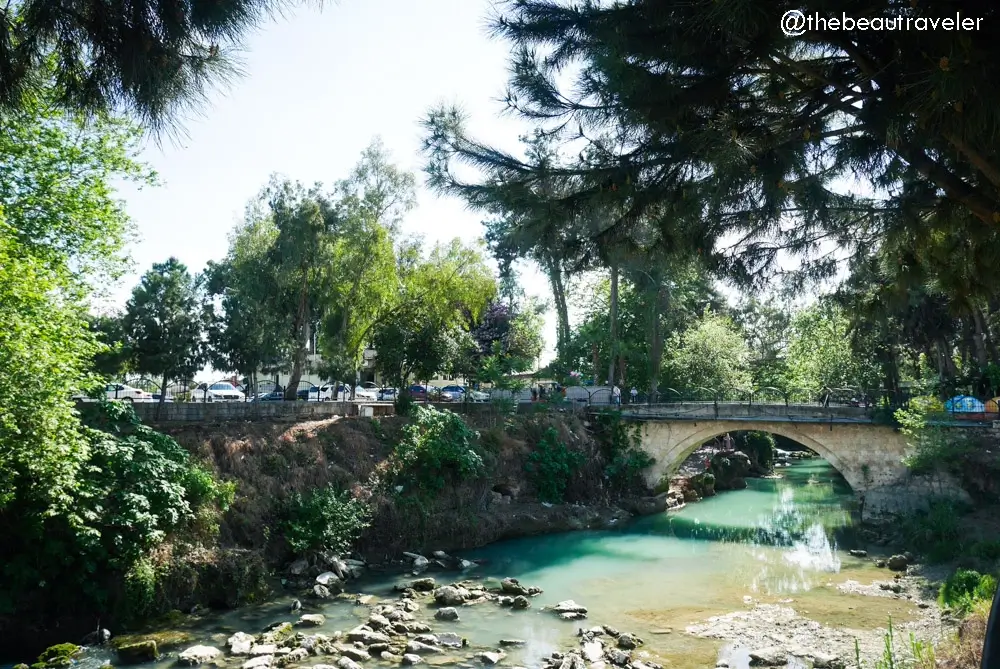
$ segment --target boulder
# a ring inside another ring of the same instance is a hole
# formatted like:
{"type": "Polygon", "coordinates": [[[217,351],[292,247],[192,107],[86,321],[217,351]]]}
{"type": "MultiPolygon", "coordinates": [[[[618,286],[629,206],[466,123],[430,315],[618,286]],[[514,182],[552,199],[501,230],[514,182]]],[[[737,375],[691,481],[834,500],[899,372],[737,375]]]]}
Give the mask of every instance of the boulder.
{"type": "Polygon", "coordinates": [[[275,658],[274,663],[276,666],[281,667],[301,662],[305,660],[309,657],[309,651],[302,648],[297,648],[288,653],[275,658]]]}
{"type": "Polygon", "coordinates": [[[296,623],[301,626],[321,626],[325,624],[326,620],[322,614],[303,614],[296,623]]]}
{"type": "Polygon", "coordinates": [[[886,565],[891,571],[905,571],[909,563],[909,561],[905,555],[893,555],[887,560],[886,565]]]}
{"type": "Polygon", "coordinates": [[[325,586],[321,584],[316,584],[312,590],[312,595],[317,598],[322,599],[329,599],[331,596],[331,591],[325,586]]]}
{"type": "Polygon", "coordinates": [[[664,492],[655,496],[641,497],[630,500],[627,507],[630,512],[640,516],[650,515],[663,512],[668,508],[669,492],[664,492]]]}
{"type": "Polygon", "coordinates": [[[430,632],[431,630],[430,626],[424,623],[417,621],[410,622],[405,622],[395,623],[393,626],[393,630],[399,634],[403,635],[410,634],[414,634],[430,632]]]}
{"type": "Polygon", "coordinates": [[[254,644],[250,651],[250,655],[257,656],[277,654],[278,646],[274,644],[254,644]]]}
{"type": "Polygon", "coordinates": [[[435,578],[430,577],[417,579],[410,582],[407,587],[418,592],[428,592],[433,591],[436,586],[435,578]]]}
{"type": "Polygon", "coordinates": [[[358,648],[355,646],[344,644],[340,644],[335,647],[338,652],[343,656],[358,662],[370,660],[371,658],[370,654],[365,650],[358,648]]]}
{"type": "Polygon", "coordinates": [[[194,666],[210,662],[221,658],[223,654],[221,650],[210,646],[198,645],[189,648],[181,652],[178,656],[178,663],[189,666],[194,666]]]}
{"type": "Polygon", "coordinates": [[[316,577],[316,583],[326,586],[329,588],[337,584],[341,581],[340,577],[335,573],[330,571],[321,574],[316,577]]]}
{"type": "Polygon", "coordinates": [[[420,655],[409,653],[402,655],[402,661],[401,663],[405,666],[410,666],[417,665],[423,663],[423,659],[420,655]]]}
{"type": "Polygon", "coordinates": [[[247,661],[242,664],[242,669],[265,669],[271,666],[274,659],[273,656],[267,655],[260,655],[262,656],[257,656],[247,661]]]}
{"type": "Polygon", "coordinates": [[[749,654],[751,666],[785,666],[787,659],[787,653],[784,649],[777,647],[768,647],[751,651],[749,654]]]}
{"type": "Polygon", "coordinates": [[[255,640],[252,635],[242,632],[237,632],[227,640],[227,644],[230,654],[240,656],[250,655],[250,652],[255,640]]]}
{"type": "Polygon", "coordinates": [[[451,632],[443,632],[436,635],[438,644],[450,648],[461,648],[467,645],[467,640],[459,635],[451,632]]]}
{"type": "Polygon", "coordinates": [[[497,598],[498,604],[502,607],[512,606],[514,598],[509,596],[501,596],[497,598]]]}
{"type": "Polygon", "coordinates": [[[515,646],[524,646],[526,643],[526,641],[521,639],[501,639],[499,642],[500,646],[508,647],[515,646]]]}
{"type": "Polygon", "coordinates": [[[436,602],[443,606],[454,606],[463,604],[470,594],[469,591],[464,588],[453,586],[443,586],[434,591],[434,597],[436,602]]]}
{"type": "Polygon", "coordinates": [[[273,644],[277,646],[284,645],[285,641],[293,637],[295,634],[292,623],[288,622],[280,622],[269,626],[261,636],[258,642],[261,644],[273,644]]]}
{"type": "Polygon", "coordinates": [[[383,661],[391,663],[398,664],[402,662],[402,656],[397,655],[389,651],[382,651],[379,656],[383,661]]]}
{"type": "Polygon", "coordinates": [[[399,608],[406,612],[411,613],[417,611],[420,607],[419,603],[411,599],[404,599],[399,604],[399,608]]]}
{"type": "Polygon", "coordinates": [[[631,634],[620,634],[617,640],[618,647],[625,650],[632,650],[638,647],[643,641],[631,634]]]}
{"type": "Polygon", "coordinates": [[[559,603],[550,609],[556,613],[560,614],[567,613],[576,613],[587,614],[587,608],[576,603],[572,600],[566,600],[559,603]]]}
{"type": "Polygon", "coordinates": [[[866,550],[855,549],[847,551],[852,557],[863,558],[867,557],[868,554],[866,550]]]}
{"type": "Polygon", "coordinates": [[[301,558],[291,563],[288,570],[291,575],[295,576],[299,576],[305,573],[309,568],[309,561],[303,558],[301,558]]]}
{"type": "Polygon", "coordinates": [[[565,612],[559,614],[559,617],[564,620],[570,620],[568,621],[585,619],[587,617],[585,613],[577,612],[565,612]]]}
{"type": "Polygon", "coordinates": [[[740,451],[724,451],[715,454],[711,459],[710,471],[715,476],[714,491],[737,490],[746,488],[745,478],[750,474],[752,467],[751,461],[748,455],[740,451]]]}
{"type": "Polygon", "coordinates": [[[529,592],[526,587],[520,584],[518,580],[514,578],[504,578],[501,583],[501,591],[506,594],[511,595],[525,595],[529,592]]]}
{"type": "Polygon", "coordinates": [[[623,666],[629,664],[631,657],[629,653],[620,649],[609,649],[607,652],[607,657],[614,665],[623,666]]]}
{"type": "Polygon", "coordinates": [[[337,667],[340,669],[362,669],[361,665],[355,661],[348,657],[341,657],[337,662],[337,667]]]}
{"type": "Polygon", "coordinates": [[[445,607],[435,611],[435,619],[443,621],[455,621],[459,620],[459,614],[456,608],[452,607],[445,607]]]}
{"type": "Polygon", "coordinates": [[[116,649],[119,660],[121,664],[136,664],[154,661],[159,658],[159,652],[155,640],[144,640],[133,643],[123,644],[116,649]]]}
{"type": "Polygon", "coordinates": [[[483,664],[490,665],[495,665],[500,663],[500,661],[507,655],[502,651],[489,651],[480,653],[476,656],[483,664]]]}
{"type": "Polygon", "coordinates": [[[592,641],[584,644],[582,650],[583,658],[589,662],[596,662],[601,660],[603,656],[603,647],[601,643],[597,641],[592,641]]]}
{"type": "Polygon", "coordinates": [[[362,628],[356,628],[347,633],[347,640],[355,642],[359,642],[367,646],[377,643],[390,643],[390,637],[385,634],[362,628]]]}
{"type": "Polygon", "coordinates": [[[369,605],[375,601],[375,597],[372,595],[365,594],[361,594],[356,597],[355,604],[361,606],[369,605]]]}
{"type": "Polygon", "coordinates": [[[530,607],[530,602],[527,597],[523,595],[519,595],[513,599],[512,604],[512,608],[520,610],[526,609],[530,607]]]}
{"type": "Polygon", "coordinates": [[[416,654],[420,655],[425,654],[432,654],[443,653],[442,649],[435,646],[417,641],[412,641],[407,644],[406,649],[406,654],[416,654]]]}
{"type": "Polygon", "coordinates": [[[380,630],[388,628],[391,626],[390,620],[383,616],[373,612],[369,617],[367,624],[370,627],[375,630],[380,630]]]}
{"type": "Polygon", "coordinates": [[[426,570],[430,563],[430,561],[426,557],[418,556],[413,559],[412,568],[415,574],[426,570]]]}

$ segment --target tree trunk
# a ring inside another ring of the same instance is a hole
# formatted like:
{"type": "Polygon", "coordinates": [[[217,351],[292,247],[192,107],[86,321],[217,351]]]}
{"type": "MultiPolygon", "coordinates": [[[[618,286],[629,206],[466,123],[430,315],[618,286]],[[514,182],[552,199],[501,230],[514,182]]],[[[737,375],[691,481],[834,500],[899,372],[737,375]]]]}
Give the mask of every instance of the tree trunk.
{"type": "Polygon", "coordinates": [[[650,310],[651,326],[650,357],[650,401],[655,403],[658,390],[658,379],[662,362],[662,356],[665,339],[659,313],[666,310],[666,289],[661,285],[658,289],[650,310]]]}
{"type": "Polygon", "coordinates": [[[609,386],[613,386],[615,378],[615,368],[617,353],[618,295],[618,286],[619,280],[618,269],[616,265],[612,264],[611,269],[610,304],[610,308],[609,312],[610,322],[609,364],[607,382],[609,386]]]}
{"type": "Polygon", "coordinates": [[[288,384],[285,391],[285,399],[291,401],[297,400],[297,387],[301,379],[304,369],[307,344],[305,341],[308,310],[308,271],[303,279],[298,308],[294,325],[295,346],[293,356],[293,364],[288,384]]]}
{"type": "Polygon", "coordinates": [[[984,356],[988,362],[1000,363],[1000,354],[995,343],[992,338],[988,322],[980,307],[973,307],[973,315],[975,323],[976,331],[984,349],[984,356]]]}
{"type": "Polygon", "coordinates": [[[168,377],[167,373],[163,373],[160,396],[158,403],[155,416],[157,421],[159,421],[161,417],[162,408],[165,403],[167,389],[168,377]]]}
{"type": "Polygon", "coordinates": [[[570,332],[568,313],[568,308],[561,268],[557,260],[549,258],[546,264],[546,268],[555,303],[557,315],[557,355],[561,359],[569,342],[570,332]]]}
{"type": "Polygon", "coordinates": [[[592,347],[593,377],[595,386],[598,382],[600,377],[600,363],[599,350],[597,344],[593,342],[592,347]]]}

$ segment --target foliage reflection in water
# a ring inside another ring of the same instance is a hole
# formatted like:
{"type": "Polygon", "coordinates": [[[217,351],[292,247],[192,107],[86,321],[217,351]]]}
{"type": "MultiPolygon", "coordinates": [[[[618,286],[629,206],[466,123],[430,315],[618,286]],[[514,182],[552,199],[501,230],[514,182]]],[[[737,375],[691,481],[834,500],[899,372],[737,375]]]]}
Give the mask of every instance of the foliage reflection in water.
{"type": "MultiPolygon", "coordinates": [[[[530,666],[562,645],[575,645],[574,633],[581,624],[560,620],[539,609],[569,598],[590,608],[589,624],[609,624],[638,634],[646,640],[644,649],[675,667],[703,666],[715,659],[721,643],[681,634],[686,625],[744,607],[746,598],[786,597],[794,594],[799,600],[840,573],[843,563],[856,570],[864,568],[859,561],[838,552],[838,536],[850,529],[850,490],[827,462],[814,460],[782,468],[783,479],[750,479],[746,490],[726,492],[675,512],[642,518],[615,531],[587,531],[506,541],[463,555],[488,561],[467,576],[494,579],[511,576],[544,589],[529,610],[516,612],[487,604],[461,609],[461,620],[450,624],[430,620],[436,630],[453,631],[469,638],[471,646],[495,648],[501,638],[520,638],[529,642],[522,648],[509,649],[508,664],[530,666]]],[[[202,617],[191,627],[191,642],[223,647],[226,637],[236,631],[258,633],[271,622],[296,619],[288,613],[289,596],[261,606],[202,617]]],[[[340,601],[314,607],[327,616],[326,625],[313,631],[327,633],[351,628],[363,620],[368,609],[340,601]]],[[[394,579],[374,579],[358,584],[358,590],[389,599],[394,579]]],[[[441,583],[460,578],[459,574],[435,574],[441,583]]],[[[107,656],[96,652],[86,664],[98,663],[107,656]]],[[[433,608],[425,606],[417,615],[432,618],[433,608]]],[[[174,661],[167,657],[159,665],[165,668],[174,661]]]]}

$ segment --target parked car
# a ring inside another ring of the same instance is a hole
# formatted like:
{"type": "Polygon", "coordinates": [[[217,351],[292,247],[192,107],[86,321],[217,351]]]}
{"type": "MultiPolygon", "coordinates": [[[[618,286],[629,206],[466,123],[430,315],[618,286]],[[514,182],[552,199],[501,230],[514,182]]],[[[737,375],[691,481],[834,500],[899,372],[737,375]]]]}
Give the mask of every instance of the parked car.
{"type": "Polygon", "coordinates": [[[436,401],[440,396],[440,390],[433,386],[427,386],[419,384],[415,384],[408,387],[408,392],[413,399],[419,401],[423,401],[427,400],[436,401]]]}
{"type": "MultiPolygon", "coordinates": [[[[168,392],[162,402],[168,403],[172,403],[174,401],[174,397],[168,392]]],[[[159,393],[153,393],[152,396],[153,401],[158,402],[160,401],[162,395],[159,393]]]]}
{"type": "Polygon", "coordinates": [[[458,385],[450,385],[444,387],[442,391],[450,394],[454,397],[454,401],[465,401],[467,399],[472,402],[485,402],[489,400],[489,395],[483,392],[469,389],[464,386],[458,385]]]}
{"type": "Polygon", "coordinates": [[[377,390],[360,385],[355,387],[355,399],[363,401],[378,401],[378,395],[377,390]]]}
{"type": "Polygon", "coordinates": [[[259,394],[255,399],[255,401],[284,401],[284,391],[278,390],[273,391],[259,394]]]}
{"type": "Polygon", "coordinates": [[[135,402],[137,401],[148,402],[153,400],[153,395],[145,391],[120,383],[108,383],[105,388],[105,392],[108,399],[113,400],[123,400],[129,402],[135,402]]]}
{"type": "Polygon", "coordinates": [[[210,384],[200,384],[191,394],[193,401],[209,402],[218,401],[241,401],[245,399],[244,394],[229,382],[218,382],[210,384]]]}
{"type": "Polygon", "coordinates": [[[393,402],[396,400],[398,392],[396,388],[387,387],[379,389],[377,396],[378,401],[389,402],[393,402]]]}
{"type": "Polygon", "coordinates": [[[369,390],[378,391],[378,385],[373,382],[365,382],[361,384],[364,389],[369,390]]]}

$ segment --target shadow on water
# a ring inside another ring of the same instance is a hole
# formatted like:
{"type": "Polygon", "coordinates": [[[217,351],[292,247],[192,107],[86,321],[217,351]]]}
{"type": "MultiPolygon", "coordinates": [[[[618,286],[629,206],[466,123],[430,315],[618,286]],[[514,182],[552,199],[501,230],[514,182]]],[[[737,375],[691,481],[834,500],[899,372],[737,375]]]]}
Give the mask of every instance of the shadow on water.
{"type": "Polygon", "coordinates": [[[584,557],[602,559],[639,566],[661,562],[664,556],[660,547],[636,540],[660,538],[684,541],[727,543],[784,548],[802,545],[806,551],[834,553],[839,546],[853,546],[856,541],[851,506],[853,492],[841,475],[825,460],[813,459],[779,470],[780,478],[748,479],[746,490],[724,492],[676,511],[644,517],[610,530],[582,531],[511,540],[470,552],[465,557],[487,559],[478,575],[498,577],[566,566],[584,557]]]}

